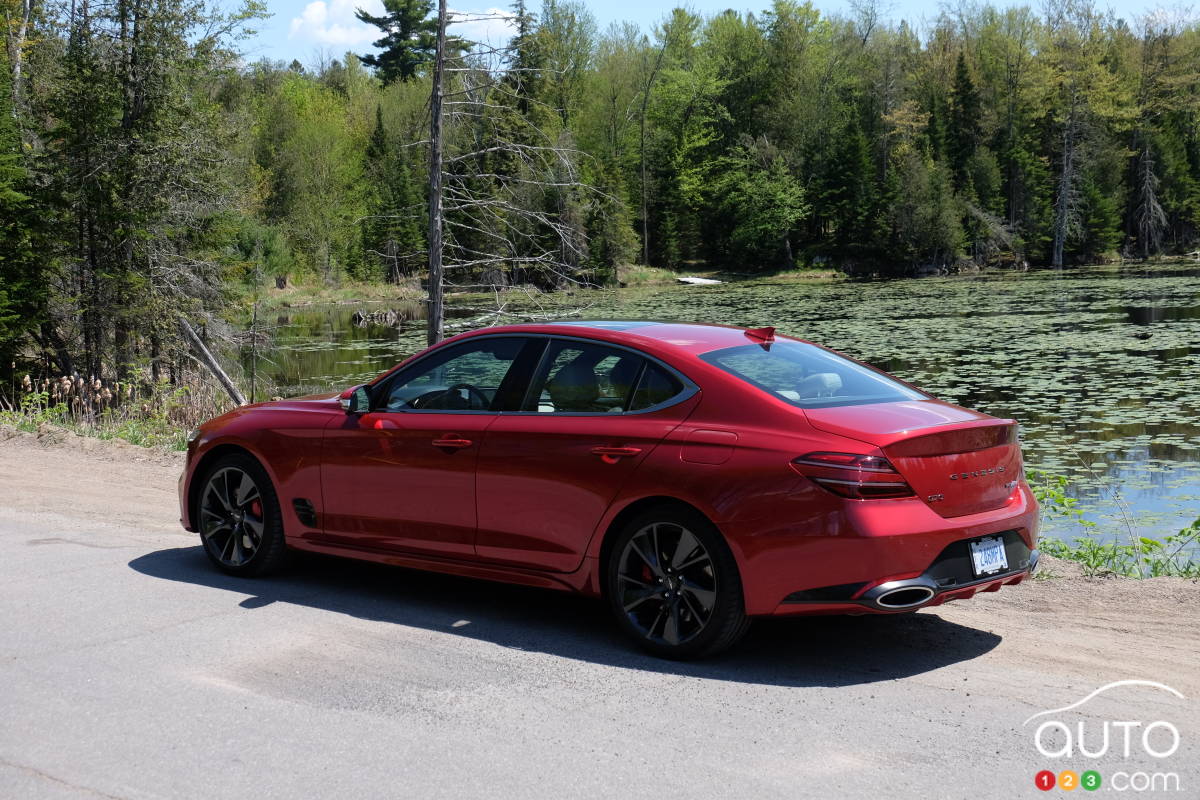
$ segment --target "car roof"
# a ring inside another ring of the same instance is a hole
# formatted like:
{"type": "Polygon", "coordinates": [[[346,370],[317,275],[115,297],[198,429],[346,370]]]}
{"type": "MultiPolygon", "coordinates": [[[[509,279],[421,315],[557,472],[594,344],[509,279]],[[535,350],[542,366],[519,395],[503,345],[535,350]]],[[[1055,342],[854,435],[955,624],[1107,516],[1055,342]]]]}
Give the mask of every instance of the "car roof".
{"type": "MultiPolygon", "coordinates": [[[[671,349],[689,352],[696,355],[729,347],[760,343],[746,335],[747,328],[709,323],[644,320],[559,320],[547,322],[518,324],[480,329],[464,335],[512,333],[533,333],[581,336],[611,342],[626,342],[632,345],[669,345],[671,349]]],[[[792,339],[779,334],[779,338],[792,339]]]]}

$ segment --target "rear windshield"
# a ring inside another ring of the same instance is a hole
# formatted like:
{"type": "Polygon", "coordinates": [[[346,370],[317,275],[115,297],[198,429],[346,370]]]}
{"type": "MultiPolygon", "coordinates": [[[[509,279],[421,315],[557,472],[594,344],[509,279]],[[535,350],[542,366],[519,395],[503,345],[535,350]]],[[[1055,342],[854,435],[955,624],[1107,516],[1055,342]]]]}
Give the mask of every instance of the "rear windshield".
{"type": "Polygon", "coordinates": [[[877,372],[810,344],[791,341],[777,341],[767,345],[750,344],[710,352],[699,356],[704,360],[777,397],[802,408],[818,408],[920,399],[928,396],[877,372]]]}

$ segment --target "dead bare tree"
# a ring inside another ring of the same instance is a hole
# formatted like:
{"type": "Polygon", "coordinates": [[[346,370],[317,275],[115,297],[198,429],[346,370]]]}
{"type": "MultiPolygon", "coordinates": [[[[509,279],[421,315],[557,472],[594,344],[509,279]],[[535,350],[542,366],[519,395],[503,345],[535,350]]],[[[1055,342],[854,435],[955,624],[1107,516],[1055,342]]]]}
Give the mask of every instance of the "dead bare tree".
{"type": "Polygon", "coordinates": [[[657,51],[653,66],[649,71],[641,95],[639,146],[640,153],[641,201],[643,263],[649,266],[648,181],[647,177],[646,144],[646,131],[648,107],[655,81],[661,68],[668,44],[664,38],[657,51]]]}
{"type": "Polygon", "coordinates": [[[1056,193],[1052,254],[1052,266],[1060,270],[1063,266],[1065,244],[1069,233],[1078,223],[1078,197],[1077,180],[1080,172],[1078,154],[1082,121],[1077,92],[1072,90],[1062,125],[1062,144],[1060,156],[1060,167],[1056,193]]]}
{"type": "Polygon", "coordinates": [[[1132,231],[1144,260],[1162,251],[1164,233],[1169,225],[1168,216],[1160,200],[1160,179],[1157,173],[1153,138],[1169,105],[1170,87],[1194,81],[1197,75],[1189,68],[1188,60],[1175,51],[1185,20],[1180,12],[1172,13],[1157,11],[1144,16],[1139,24],[1141,31],[1141,66],[1136,97],[1137,113],[1133,129],[1135,169],[1132,231]]]}
{"type": "Polygon", "coordinates": [[[1137,181],[1135,188],[1136,205],[1134,222],[1136,226],[1137,240],[1144,260],[1162,251],[1162,235],[1168,224],[1168,217],[1158,198],[1159,179],[1155,172],[1155,162],[1148,135],[1142,135],[1143,147],[1138,158],[1137,181]]]}
{"type": "Polygon", "coordinates": [[[222,368],[217,360],[199,336],[185,319],[181,317],[178,320],[179,328],[185,340],[195,352],[199,360],[220,383],[234,403],[240,406],[246,404],[245,398],[234,382],[222,368]]]}
{"type": "Polygon", "coordinates": [[[36,5],[36,0],[19,0],[19,5],[16,10],[18,15],[15,20],[10,18],[8,8],[4,15],[6,43],[11,74],[12,108],[13,115],[18,118],[23,107],[23,71],[25,51],[30,26],[36,5]]]}
{"type": "MultiPolygon", "coordinates": [[[[564,124],[562,111],[545,102],[538,90],[549,69],[539,62],[528,16],[447,13],[445,0],[439,0],[437,46],[433,67],[430,126],[428,343],[440,341],[445,332],[444,289],[478,289],[531,284],[541,289],[583,283],[579,273],[588,256],[583,209],[604,196],[581,179],[579,165],[584,154],[574,146],[564,124]],[[447,35],[446,28],[460,22],[502,21],[526,31],[500,46],[447,35]]],[[[499,303],[497,317],[506,314],[499,303]]]]}
{"type": "Polygon", "coordinates": [[[429,258],[427,325],[427,342],[431,345],[438,343],[443,337],[444,315],[443,279],[443,232],[444,228],[442,176],[443,166],[442,148],[443,144],[443,75],[446,57],[446,39],[447,11],[446,0],[439,0],[438,10],[435,57],[434,61],[430,109],[431,113],[428,236],[429,258]]]}
{"type": "Polygon", "coordinates": [[[1090,0],[1047,0],[1046,13],[1050,39],[1048,57],[1057,87],[1055,99],[1061,144],[1055,201],[1051,263],[1055,268],[1063,268],[1067,239],[1080,229],[1080,184],[1094,156],[1105,125],[1118,113],[1120,87],[1098,44],[1100,18],[1090,0]]]}

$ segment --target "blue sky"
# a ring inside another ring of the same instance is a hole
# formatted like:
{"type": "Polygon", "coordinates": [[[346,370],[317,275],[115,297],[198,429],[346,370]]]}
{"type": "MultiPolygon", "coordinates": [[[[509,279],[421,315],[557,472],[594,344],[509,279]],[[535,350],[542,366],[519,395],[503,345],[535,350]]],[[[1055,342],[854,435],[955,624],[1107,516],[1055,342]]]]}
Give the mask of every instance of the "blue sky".
{"type": "MultiPolygon", "coordinates": [[[[258,25],[259,34],[244,44],[248,61],[264,57],[288,61],[298,59],[303,63],[314,63],[320,55],[339,57],[346,51],[366,52],[378,34],[377,30],[361,24],[354,17],[354,9],[361,6],[376,13],[382,9],[382,0],[268,0],[268,9],[274,16],[258,25]]],[[[602,28],[615,21],[632,21],[648,31],[678,3],[656,2],[638,2],[634,0],[604,0],[586,3],[602,28]]],[[[890,19],[904,19],[916,25],[937,16],[938,3],[910,0],[883,1],[881,5],[890,19]]],[[[693,0],[686,6],[706,16],[728,8],[759,11],[769,6],[769,0],[753,3],[740,3],[736,0],[693,0]]],[[[1162,4],[1154,0],[1098,0],[1097,7],[1109,8],[1121,16],[1132,19],[1162,4]]],[[[505,27],[501,21],[482,21],[478,20],[456,30],[466,38],[491,40],[504,39],[505,27]]],[[[506,2],[451,0],[450,8],[480,16],[490,10],[500,14],[508,7],[506,2]]],[[[816,0],[814,5],[825,13],[842,13],[848,8],[848,0],[816,0]]],[[[535,10],[540,4],[533,0],[528,5],[535,10]]],[[[1028,5],[1039,8],[1041,3],[1035,0],[1028,5]]],[[[1019,5],[997,0],[998,5],[1019,5]]]]}

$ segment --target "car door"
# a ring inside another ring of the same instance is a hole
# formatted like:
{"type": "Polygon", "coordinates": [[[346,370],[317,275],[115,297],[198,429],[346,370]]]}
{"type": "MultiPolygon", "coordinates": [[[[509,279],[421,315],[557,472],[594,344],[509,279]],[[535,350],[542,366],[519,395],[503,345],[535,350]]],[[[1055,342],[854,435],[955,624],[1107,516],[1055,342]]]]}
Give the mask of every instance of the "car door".
{"type": "MultiPolygon", "coordinates": [[[[541,349],[543,342],[520,337],[483,336],[438,350],[371,388],[370,412],[348,416],[326,429],[322,469],[324,539],[340,544],[361,548],[473,557],[476,526],[475,495],[475,465],[486,429],[495,422],[522,361],[538,357],[524,353],[530,345],[541,349]]],[[[516,391],[523,394],[528,375],[516,391]]]]}
{"type": "Polygon", "coordinates": [[[516,565],[565,572],[578,568],[594,529],[619,490],[655,446],[689,414],[695,403],[696,387],[673,370],[630,350],[575,339],[553,339],[543,356],[519,412],[502,414],[487,430],[477,466],[478,531],[475,550],[480,557],[516,565]]]}

